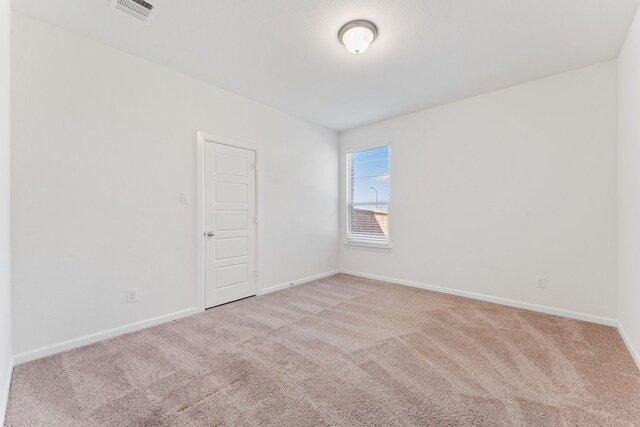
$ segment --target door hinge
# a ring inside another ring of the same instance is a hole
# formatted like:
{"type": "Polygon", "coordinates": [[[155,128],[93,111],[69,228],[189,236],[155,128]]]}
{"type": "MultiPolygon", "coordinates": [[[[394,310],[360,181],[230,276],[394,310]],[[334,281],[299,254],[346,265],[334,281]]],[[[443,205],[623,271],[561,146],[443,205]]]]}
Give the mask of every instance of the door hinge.
{"type": "Polygon", "coordinates": [[[253,219],[254,224],[258,224],[258,220],[256,216],[254,216],[253,219]]]}
{"type": "Polygon", "coordinates": [[[255,172],[257,170],[256,165],[255,163],[252,163],[252,168],[255,172]]]}

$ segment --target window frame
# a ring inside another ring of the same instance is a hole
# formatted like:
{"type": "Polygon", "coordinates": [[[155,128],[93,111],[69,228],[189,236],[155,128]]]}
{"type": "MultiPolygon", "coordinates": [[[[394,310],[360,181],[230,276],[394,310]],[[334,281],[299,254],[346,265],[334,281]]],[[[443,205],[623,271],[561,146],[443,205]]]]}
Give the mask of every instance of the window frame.
{"type": "Polygon", "coordinates": [[[381,145],[369,146],[350,149],[344,153],[345,167],[345,185],[346,189],[345,194],[345,218],[346,222],[344,230],[345,234],[344,244],[351,247],[387,251],[391,249],[391,201],[392,197],[391,180],[392,182],[391,147],[390,143],[381,145]],[[350,155],[369,150],[377,149],[387,147],[389,183],[389,199],[386,204],[387,208],[387,235],[386,239],[380,239],[354,236],[351,232],[351,216],[352,206],[363,205],[369,206],[376,203],[375,201],[367,202],[351,203],[351,187],[350,172],[351,168],[350,155]]]}

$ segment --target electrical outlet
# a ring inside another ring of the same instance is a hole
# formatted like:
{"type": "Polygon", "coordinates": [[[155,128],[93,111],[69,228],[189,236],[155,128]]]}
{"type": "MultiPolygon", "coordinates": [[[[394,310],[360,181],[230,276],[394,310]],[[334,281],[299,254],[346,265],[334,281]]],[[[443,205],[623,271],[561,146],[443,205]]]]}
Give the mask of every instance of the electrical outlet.
{"type": "Polygon", "coordinates": [[[547,284],[547,278],[543,276],[538,276],[536,280],[536,284],[537,288],[546,288],[547,284]]]}
{"type": "Polygon", "coordinates": [[[130,289],[126,291],[126,302],[128,303],[132,303],[137,301],[137,289],[130,289]]]}

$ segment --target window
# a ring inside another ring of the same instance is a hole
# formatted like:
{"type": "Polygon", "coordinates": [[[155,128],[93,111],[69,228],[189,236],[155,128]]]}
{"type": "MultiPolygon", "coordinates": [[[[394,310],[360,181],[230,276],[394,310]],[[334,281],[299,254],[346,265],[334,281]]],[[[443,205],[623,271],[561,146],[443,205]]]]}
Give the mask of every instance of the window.
{"type": "Polygon", "coordinates": [[[390,198],[389,173],[389,147],[385,146],[347,154],[347,243],[389,247],[389,202],[390,198]]]}

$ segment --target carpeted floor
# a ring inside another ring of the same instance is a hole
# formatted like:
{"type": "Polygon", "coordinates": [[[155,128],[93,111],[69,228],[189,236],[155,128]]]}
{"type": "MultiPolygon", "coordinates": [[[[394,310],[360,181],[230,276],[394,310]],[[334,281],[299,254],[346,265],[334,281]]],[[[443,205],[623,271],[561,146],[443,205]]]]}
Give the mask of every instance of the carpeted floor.
{"type": "Polygon", "coordinates": [[[264,425],[291,426],[322,425],[640,425],[640,374],[617,332],[613,328],[339,274],[323,280],[219,307],[201,314],[15,367],[6,426],[53,425],[57,426],[264,425]]]}

